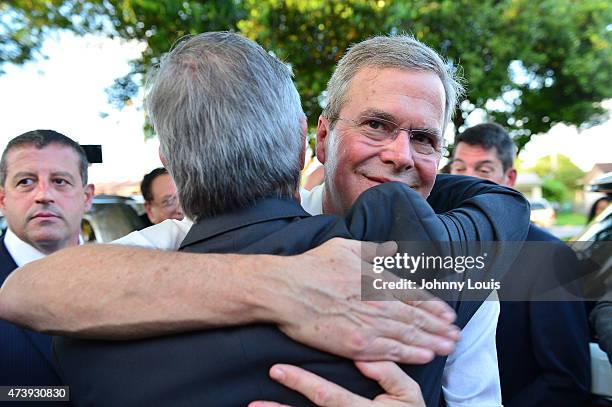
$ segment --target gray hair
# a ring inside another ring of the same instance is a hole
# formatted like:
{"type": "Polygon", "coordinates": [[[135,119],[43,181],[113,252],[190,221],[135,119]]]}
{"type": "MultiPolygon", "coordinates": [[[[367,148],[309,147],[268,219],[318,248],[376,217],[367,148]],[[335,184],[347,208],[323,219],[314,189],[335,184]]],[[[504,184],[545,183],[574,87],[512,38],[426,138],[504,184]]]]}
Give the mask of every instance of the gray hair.
{"type": "Polygon", "coordinates": [[[338,63],[335,71],[328,83],[327,92],[327,103],[323,111],[323,116],[330,119],[332,128],[346,100],[351,81],[358,71],[366,67],[385,68],[395,68],[431,72],[435,73],[440,79],[443,85],[446,97],[443,131],[453,117],[459,98],[464,95],[464,90],[454,68],[441,57],[436,51],[409,35],[396,35],[392,36],[376,36],[352,45],[338,63]]]}
{"type": "Polygon", "coordinates": [[[34,130],[22,134],[9,141],[0,159],[0,186],[4,187],[8,171],[8,154],[11,150],[26,146],[33,146],[38,149],[42,149],[52,144],[56,144],[73,149],[77,156],[79,161],[78,165],[83,186],[87,184],[88,180],[88,161],[87,156],[84,150],[78,143],[66,136],[53,130],[34,130]]]}
{"type": "Polygon", "coordinates": [[[290,68],[252,41],[231,32],[210,32],[183,39],[163,58],[159,68],[155,73],[145,103],[147,111],[160,140],[161,153],[168,162],[167,167],[176,184],[180,201],[186,215],[195,220],[251,205],[257,200],[269,196],[290,197],[297,191],[301,167],[300,154],[303,145],[301,121],[304,116],[298,94],[293,82],[290,68]]]}

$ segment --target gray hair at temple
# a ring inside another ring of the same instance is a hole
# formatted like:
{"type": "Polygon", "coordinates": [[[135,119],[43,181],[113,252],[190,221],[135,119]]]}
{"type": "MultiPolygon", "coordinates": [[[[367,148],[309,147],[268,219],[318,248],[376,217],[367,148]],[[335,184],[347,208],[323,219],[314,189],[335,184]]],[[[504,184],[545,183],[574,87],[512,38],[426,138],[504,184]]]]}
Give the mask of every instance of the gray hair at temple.
{"type": "Polygon", "coordinates": [[[439,77],[444,87],[446,99],[443,132],[453,116],[458,101],[464,94],[464,90],[454,68],[441,57],[436,51],[409,35],[396,35],[392,36],[376,36],[352,45],[339,62],[333,75],[328,83],[327,92],[327,103],[323,111],[323,116],[330,120],[332,128],[345,102],[352,79],[360,70],[367,67],[384,68],[394,68],[419,71],[432,72],[439,77]]]}
{"type": "Polygon", "coordinates": [[[195,220],[248,206],[257,200],[269,196],[292,197],[298,187],[302,163],[300,157],[304,147],[301,121],[304,117],[299,96],[293,83],[291,69],[252,41],[237,34],[228,32],[209,32],[182,39],[162,60],[160,66],[149,80],[149,91],[145,101],[147,111],[160,140],[160,150],[167,162],[167,167],[176,184],[180,201],[186,215],[195,220]]]}

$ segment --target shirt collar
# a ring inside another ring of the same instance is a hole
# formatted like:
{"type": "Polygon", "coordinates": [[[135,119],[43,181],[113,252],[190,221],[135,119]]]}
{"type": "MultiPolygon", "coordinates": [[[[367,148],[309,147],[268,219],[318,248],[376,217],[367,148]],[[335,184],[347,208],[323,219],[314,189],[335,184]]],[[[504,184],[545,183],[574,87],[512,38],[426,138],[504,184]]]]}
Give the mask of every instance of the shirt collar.
{"type": "Polygon", "coordinates": [[[314,215],[319,215],[323,213],[322,208],[322,203],[324,187],[324,183],[323,183],[314,187],[309,191],[302,188],[300,191],[300,195],[302,206],[309,214],[314,215]]]}
{"type": "MultiPolygon", "coordinates": [[[[18,267],[21,267],[30,262],[41,259],[47,255],[45,254],[29,244],[20,239],[16,234],[12,232],[10,228],[7,228],[6,231],[4,241],[6,248],[18,267]]],[[[83,238],[79,234],[79,245],[82,245],[84,242],[83,238]]]]}
{"type": "Polygon", "coordinates": [[[12,232],[10,228],[7,228],[6,230],[4,243],[9,253],[19,268],[28,263],[45,257],[45,254],[41,252],[29,244],[20,239],[17,235],[12,232]]]}
{"type": "Polygon", "coordinates": [[[192,227],[182,243],[181,248],[206,239],[237,229],[250,225],[277,219],[301,217],[309,217],[310,215],[302,209],[298,202],[292,199],[272,198],[267,198],[261,200],[249,207],[212,217],[202,219],[192,227]]]}

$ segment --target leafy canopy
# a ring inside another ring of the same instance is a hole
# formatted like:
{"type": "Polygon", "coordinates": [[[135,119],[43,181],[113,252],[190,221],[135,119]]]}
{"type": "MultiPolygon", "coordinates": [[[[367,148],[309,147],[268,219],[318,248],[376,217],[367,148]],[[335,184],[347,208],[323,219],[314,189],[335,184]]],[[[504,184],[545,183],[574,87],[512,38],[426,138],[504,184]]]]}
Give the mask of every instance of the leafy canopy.
{"type": "Polygon", "coordinates": [[[101,33],[108,36],[144,41],[148,46],[140,58],[132,62],[132,72],[124,78],[119,78],[108,92],[111,102],[120,107],[137,93],[143,75],[181,36],[214,30],[234,30],[244,34],[292,65],[296,81],[310,125],[315,125],[324,98],[323,91],[336,63],[349,44],[376,34],[411,33],[460,66],[466,79],[468,95],[455,119],[455,125],[461,131],[466,117],[475,110],[482,109],[489,118],[507,125],[521,149],[533,134],[544,132],[557,123],[591,126],[607,118],[600,102],[612,96],[612,7],[608,0],[485,0],[477,2],[466,0],[407,0],[220,0],[194,1],[163,0],[13,0],[0,2],[0,65],[7,62],[21,64],[36,56],[46,36],[53,30],[64,29],[80,34],[101,33]]]}

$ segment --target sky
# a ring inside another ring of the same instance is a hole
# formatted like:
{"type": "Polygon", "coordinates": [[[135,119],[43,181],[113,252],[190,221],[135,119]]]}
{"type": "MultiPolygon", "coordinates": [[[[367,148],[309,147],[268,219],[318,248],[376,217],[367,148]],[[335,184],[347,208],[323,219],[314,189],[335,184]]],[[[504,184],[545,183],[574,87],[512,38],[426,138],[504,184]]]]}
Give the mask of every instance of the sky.
{"type": "Polygon", "coordinates": [[[105,89],[111,85],[114,79],[129,73],[128,61],[138,57],[144,48],[143,44],[93,36],[77,37],[69,33],[62,33],[44,43],[42,54],[48,57],[20,66],[4,65],[5,74],[0,76],[0,146],[2,150],[10,139],[24,132],[35,129],[54,129],[83,144],[101,144],[103,151],[103,164],[93,164],[89,172],[92,183],[115,181],[139,181],[146,172],[161,165],[158,155],[158,140],[144,141],[143,130],[144,112],[133,105],[119,111],[108,104],[105,89]],[[100,113],[109,114],[104,119],[100,113]]]}
{"type": "MultiPolygon", "coordinates": [[[[21,66],[4,65],[5,74],[0,76],[0,151],[15,136],[32,129],[54,129],[84,144],[103,144],[103,164],[94,164],[90,169],[90,180],[95,183],[110,182],[139,181],[145,173],[161,165],[158,156],[158,143],[156,139],[145,142],[142,130],[144,117],[140,101],[119,111],[108,104],[105,89],[111,85],[114,79],[125,75],[129,70],[128,60],[138,57],[145,44],[90,35],[79,37],[67,32],[61,32],[48,39],[43,46],[42,55],[47,56],[21,66]]],[[[564,154],[583,170],[588,171],[596,162],[612,162],[612,120],[600,125],[577,133],[575,126],[557,125],[547,134],[534,136],[520,156],[526,166],[532,165],[540,157],[554,153],[564,154]]],[[[612,100],[605,104],[612,111],[612,100]]]]}

